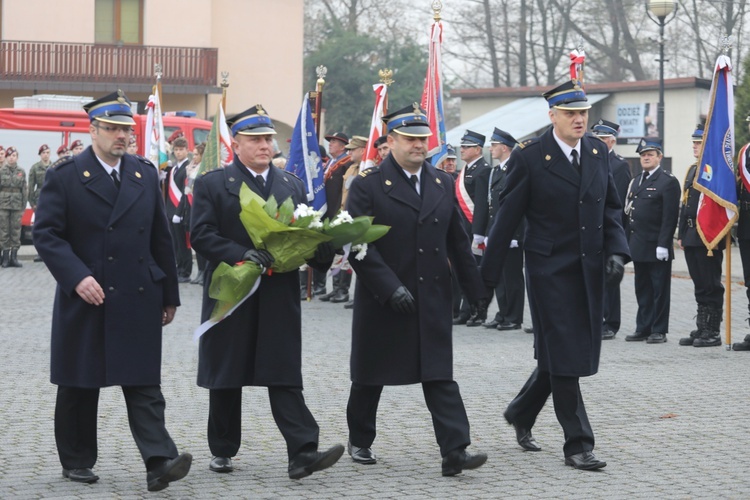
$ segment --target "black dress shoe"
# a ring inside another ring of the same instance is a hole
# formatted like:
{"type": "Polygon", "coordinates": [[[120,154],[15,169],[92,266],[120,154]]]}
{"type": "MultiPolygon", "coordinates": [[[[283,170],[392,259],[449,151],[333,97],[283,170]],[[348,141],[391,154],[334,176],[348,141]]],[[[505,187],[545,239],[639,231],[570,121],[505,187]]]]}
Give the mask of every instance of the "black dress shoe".
{"type": "Polygon", "coordinates": [[[458,449],[450,452],[442,459],[442,476],[453,476],[459,474],[465,469],[469,470],[481,467],[487,461],[487,455],[483,453],[472,454],[463,449],[458,449]]]}
{"type": "Polygon", "coordinates": [[[580,453],[565,458],[565,464],[581,470],[594,470],[602,468],[606,466],[606,462],[596,459],[595,455],[590,451],[580,453]]]}
{"type": "Polygon", "coordinates": [[[481,326],[485,326],[483,327],[491,329],[496,329],[501,323],[500,321],[492,319],[494,320],[487,322],[486,322],[481,326]]]}
{"type": "Polygon", "coordinates": [[[533,328],[529,327],[525,328],[524,327],[523,331],[528,334],[533,334],[534,332],[533,328]]]}
{"type": "Polygon", "coordinates": [[[506,322],[504,322],[497,326],[497,330],[502,331],[506,331],[517,330],[521,329],[521,324],[506,322]]]}
{"type": "Polygon", "coordinates": [[[354,305],[354,301],[353,300],[349,300],[344,306],[345,309],[353,309],[354,305]]]}
{"type": "Polygon", "coordinates": [[[453,325],[462,325],[466,324],[469,319],[469,317],[461,315],[457,316],[459,317],[453,319],[453,325]]]}
{"type": "Polygon", "coordinates": [[[474,327],[482,325],[484,320],[476,317],[470,317],[465,323],[467,327],[474,327]]]}
{"type": "Polygon", "coordinates": [[[535,440],[532,435],[531,430],[513,423],[508,416],[504,412],[504,417],[508,423],[514,427],[518,444],[525,450],[535,452],[542,451],[542,449],[535,440]]]}
{"type": "Polygon", "coordinates": [[[650,333],[645,333],[636,331],[632,334],[625,336],[625,340],[629,342],[638,341],[643,341],[647,339],[650,335],[650,333]]]}
{"type": "Polygon", "coordinates": [[[721,346],[722,342],[720,337],[717,333],[716,335],[710,335],[695,339],[693,346],[696,347],[702,347],[721,346]]]}
{"type": "Polygon", "coordinates": [[[43,262],[43,259],[39,256],[38,255],[34,257],[33,262],[43,262]]]}
{"type": "Polygon", "coordinates": [[[178,278],[178,283],[189,283],[190,281],[190,277],[188,276],[181,276],[179,277],[178,278]]]}
{"type": "Polygon", "coordinates": [[[147,485],[148,491],[159,491],[168,487],[170,482],[176,481],[185,477],[189,472],[192,462],[192,455],[188,453],[184,453],[175,458],[167,460],[159,467],[147,473],[147,485]]]}
{"type": "Polygon", "coordinates": [[[321,296],[326,294],[326,289],[324,288],[314,288],[313,291],[312,295],[315,296],[321,296]]]}
{"type": "Polygon", "coordinates": [[[354,446],[348,441],[347,447],[347,451],[349,455],[350,455],[354,462],[361,464],[374,464],[377,462],[377,458],[370,447],[366,447],[366,448],[354,446]]]}
{"type": "Polygon", "coordinates": [[[348,302],[349,300],[349,295],[348,291],[344,290],[338,290],[334,296],[330,299],[330,302],[335,303],[341,303],[348,302]]]}
{"type": "Polygon", "coordinates": [[[645,341],[649,344],[663,343],[667,342],[667,339],[666,334],[658,333],[652,333],[645,341]]]}
{"type": "Polygon", "coordinates": [[[336,295],[336,291],[334,290],[330,292],[319,296],[319,300],[326,302],[328,302],[336,295]]]}
{"type": "Polygon", "coordinates": [[[732,349],[736,351],[750,351],[750,334],[745,337],[745,338],[743,342],[739,342],[735,343],[732,345],[732,349]]]}
{"type": "Polygon", "coordinates": [[[62,477],[69,479],[74,482],[86,483],[90,484],[95,482],[99,480],[99,476],[95,475],[91,468],[87,468],[67,469],[63,468],[62,473],[62,477]]]}
{"type": "Polygon", "coordinates": [[[213,457],[209,465],[209,470],[219,473],[225,473],[232,472],[234,469],[231,458],[227,457],[213,457]]]}
{"type": "Polygon", "coordinates": [[[605,329],[602,334],[602,340],[607,340],[614,339],[617,333],[612,330],[606,329],[605,329]]]}
{"type": "Polygon", "coordinates": [[[344,446],[339,444],[334,446],[323,452],[316,451],[299,453],[290,460],[288,470],[290,479],[300,479],[309,476],[314,472],[323,470],[335,464],[343,454],[344,450],[344,446]]]}

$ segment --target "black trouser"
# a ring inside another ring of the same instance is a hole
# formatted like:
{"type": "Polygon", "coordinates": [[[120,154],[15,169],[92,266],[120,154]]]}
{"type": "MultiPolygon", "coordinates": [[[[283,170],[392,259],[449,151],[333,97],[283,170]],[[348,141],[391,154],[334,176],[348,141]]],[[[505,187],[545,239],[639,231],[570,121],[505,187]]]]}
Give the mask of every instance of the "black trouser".
{"type": "Polygon", "coordinates": [[[746,290],[746,295],[748,299],[750,309],[750,240],[738,240],[743,270],[743,274],[746,290]]]}
{"type": "Polygon", "coordinates": [[[694,284],[694,294],[697,303],[711,306],[722,310],[724,299],[724,287],[721,280],[723,256],[723,250],[717,249],[713,249],[713,256],[708,256],[706,246],[695,247],[692,246],[688,247],[684,247],[684,253],[690,276],[694,284]]]}
{"type": "MultiPolygon", "coordinates": [[[[92,389],[58,386],[55,414],[55,436],[59,457],[64,469],[92,468],[97,461],[97,414],[99,394],[99,388],[92,389]]],[[[125,399],[130,429],[143,460],[147,464],[150,458],[162,457],[173,458],[178,455],[177,449],[165,427],[165,420],[164,416],[165,402],[159,386],[142,386],[138,387],[121,387],[125,399]]]]}
{"type": "Polygon", "coordinates": [[[526,289],[525,291],[523,264],[523,251],[519,248],[513,248],[508,251],[506,259],[503,266],[500,282],[495,289],[495,293],[498,305],[498,311],[494,319],[502,323],[522,324],[523,320],[523,313],[526,289]]]}
{"type": "Polygon", "coordinates": [[[614,283],[605,285],[603,325],[605,330],[610,330],[616,333],[619,331],[621,320],[621,302],[620,283],[614,283]]]}
{"type": "Polygon", "coordinates": [[[554,407],[557,418],[564,431],[565,439],[563,450],[566,457],[587,451],[593,450],[595,442],[594,435],[589,422],[580,390],[578,377],[557,376],[545,371],[540,371],[538,367],[531,375],[519,393],[509,405],[504,413],[508,420],[520,427],[531,429],[551,393],[554,407]]]}
{"type": "MultiPolygon", "coordinates": [[[[471,309],[469,301],[467,296],[462,289],[461,294],[461,300],[460,311],[459,315],[467,319],[471,317],[471,309]]],[[[481,265],[482,256],[474,254],[474,257],[478,267],[481,265]]]]}
{"type": "MultiPolygon", "coordinates": [[[[442,456],[446,456],[452,450],[465,448],[470,444],[469,425],[468,419],[458,385],[455,381],[434,381],[422,383],[423,392],[428,409],[431,414],[436,437],[442,456]]],[[[376,415],[383,386],[366,385],[352,383],[347,409],[347,419],[349,430],[349,439],[353,446],[370,448],[376,436],[376,415]]]]}
{"type": "Polygon", "coordinates": [[[671,273],[672,261],[642,262],[634,262],[634,271],[635,292],[638,305],[638,310],[636,320],[636,331],[643,333],[668,333],[671,289],[671,273]]]}
{"type": "MultiPolygon", "coordinates": [[[[289,387],[268,387],[270,405],[275,422],[286,442],[288,454],[290,459],[302,451],[316,451],[318,445],[319,427],[305,403],[301,388],[289,387]]],[[[241,441],[241,424],[242,388],[210,390],[208,429],[208,440],[210,451],[214,456],[225,457],[234,457],[238,452],[241,441]]]]}
{"type": "Polygon", "coordinates": [[[187,246],[186,227],[181,223],[171,223],[170,226],[173,243],[173,247],[175,254],[177,271],[179,277],[190,277],[192,272],[192,251],[187,246]]]}

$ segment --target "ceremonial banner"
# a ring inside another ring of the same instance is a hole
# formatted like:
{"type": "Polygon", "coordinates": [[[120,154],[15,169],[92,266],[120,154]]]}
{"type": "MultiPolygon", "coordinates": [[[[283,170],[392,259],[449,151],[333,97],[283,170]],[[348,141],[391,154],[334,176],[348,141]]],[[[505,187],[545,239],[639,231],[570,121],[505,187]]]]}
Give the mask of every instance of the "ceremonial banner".
{"type": "Polygon", "coordinates": [[[146,156],[151,162],[162,170],[166,168],[168,159],[161,107],[158,94],[156,92],[149,97],[145,137],[145,146],[144,151],[146,156]]]}
{"type": "Polygon", "coordinates": [[[698,163],[698,172],[693,185],[701,193],[697,216],[697,230],[710,253],[718,245],[730,229],[738,217],[737,204],[736,179],[733,166],[734,148],[734,106],[730,59],[722,54],[717,60],[711,90],[711,101],[703,138],[703,144],[698,163]]]}
{"type": "Polygon", "coordinates": [[[315,126],[309,104],[309,98],[305,96],[291,139],[289,156],[285,169],[301,178],[306,186],[308,202],[316,211],[326,211],[326,199],[324,185],[324,174],[318,140],[315,130],[315,126]]]}
{"type": "Polygon", "coordinates": [[[584,74],[585,50],[573,50],[570,54],[570,76],[571,80],[575,80],[578,81],[580,86],[583,88],[584,74]]]}
{"type": "Polygon", "coordinates": [[[231,135],[227,125],[222,103],[219,101],[217,112],[214,117],[212,124],[211,129],[207,138],[205,148],[198,175],[231,164],[233,161],[234,156],[231,144],[231,135]]]}
{"type": "Polygon", "coordinates": [[[443,94],[441,68],[442,22],[436,21],[432,26],[429,50],[429,60],[427,74],[423,91],[421,106],[425,110],[428,122],[432,135],[428,139],[428,155],[433,166],[439,165],[445,158],[447,154],[446,131],[444,119],[443,94]]]}
{"type": "Polygon", "coordinates": [[[378,154],[374,144],[377,139],[381,137],[383,125],[382,120],[384,112],[384,105],[387,93],[387,86],[382,83],[372,86],[375,94],[375,105],[372,117],[370,131],[368,141],[363,159],[361,171],[376,165],[375,160],[378,154]]]}

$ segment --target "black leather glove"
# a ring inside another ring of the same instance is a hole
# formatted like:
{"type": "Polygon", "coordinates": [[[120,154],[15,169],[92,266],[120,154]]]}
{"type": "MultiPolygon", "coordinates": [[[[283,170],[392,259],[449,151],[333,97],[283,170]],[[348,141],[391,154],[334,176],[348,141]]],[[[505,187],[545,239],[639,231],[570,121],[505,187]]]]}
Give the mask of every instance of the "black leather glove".
{"type": "Polygon", "coordinates": [[[407,288],[402,285],[394,291],[394,292],[388,300],[390,307],[396,311],[403,314],[412,314],[416,312],[416,303],[414,298],[407,288]]]}
{"type": "Polygon", "coordinates": [[[249,249],[243,256],[242,260],[246,261],[250,261],[255,263],[267,269],[271,268],[275,259],[267,250],[261,249],[249,249]]]}
{"type": "Polygon", "coordinates": [[[318,262],[323,263],[330,263],[334,258],[335,254],[335,250],[330,242],[321,242],[317,247],[314,255],[314,259],[318,262]]]}
{"type": "Polygon", "coordinates": [[[605,268],[606,282],[610,285],[619,284],[623,278],[625,262],[623,257],[615,254],[608,257],[606,263],[605,268]]]}
{"type": "Polygon", "coordinates": [[[481,320],[483,321],[487,319],[488,306],[491,300],[484,298],[476,300],[478,301],[470,304],[470,309],[471,319],[476,320],[481,320]]]}

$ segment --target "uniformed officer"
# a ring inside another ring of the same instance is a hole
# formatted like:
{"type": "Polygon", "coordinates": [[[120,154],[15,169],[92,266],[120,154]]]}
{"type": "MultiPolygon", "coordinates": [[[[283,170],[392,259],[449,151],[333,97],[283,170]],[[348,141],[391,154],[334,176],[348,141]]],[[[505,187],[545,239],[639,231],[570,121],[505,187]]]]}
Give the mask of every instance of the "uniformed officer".
{"type": "MultiPolygon", "coordinates": [[[[197,384],[209,390],[208,443],[213,457],[209,465],[210,470],[221,473],[234,470],[231,458],[238,452],[242,439],[242,392],[244,386],[267,386],[273,417],[286,442],[289,462],[288,473],[290,478],[299,479],[333,465],[343,453],[344,447],[338,444],[324,452],[318,452],[319,426],[304,401],[301,368],[301,312],[298,291],[298,276],[296,272],[276,272],[263,277],[256,291],[229,316],[206,332],[200,339],[197,384]]],[[[279,204],[290,198],[297,205],[308,202],[304,183],[293,174],[272,166],[274,125],[264,108],[256,105],[226,120],[233,137],[234,162],[224,168],[211,171],[196,179],[191,220],[191,242],[196,251],[207,259],[206,275],[210,276],[221,262],[232,264],[242,261],[251,261],[267,268],[271,267],[274,258],[265,250],[256,248],[240,220],[240,189],[243,184],[266,201],[273,195],[279,204]]],[[[309,263],[326,271],[333,258],[333,249],[328,243],[319,245],[316,260],[309,263]]],[[[205,279],[201,321],[209,320],[216,302],[209,295],[210,279],[205,279]]]]}
{"type": "Polygon", "coordinates": [[[376,158],[378,166],[382,161],[388,154],[390,150],[387,141],[387,135],[382,135],[375,140],[374,145],[378,153],[376,158]]]}
{"type": "MultiPolygon", "coordinates": [[[[724,287],[721,280],[724,243],[720,243],[709,257],[706,247],[697,231],[696,217],[701,193],[693,187],[697,169],[697,162],[691,165],[685,177],[680,212],[678,230],[678,243],[684,251],[689,273],[694,285],[694,293],[697,304],[696,329],[690,332],[690,336],[680,339],[679,345],[692,345],[696,347],[721,346],[720,327],[724,297],[724,287]]],[[[692,135],[693,152],[695,159],[699,158],[703,140],[704,126],[700,123],[692,135]]]]}
{"type": "MultiPolygon", "coordinates": [[[[628,186],[632,178],[629,164],[625,159],[614,151],[620,128],[619,124],[604,119],[600,119],[591,129],[593,134],[602,140],[608,147],[610,159],[610,167],[621,204],[624,208],[628,186]]],[[[610,283],[605,288],[605,296],[602,338],[606,340],[614,338],[620,327],[621,321],[621,310],[620,283],[610,283]]],[[[622,225],[626,224],[624,210],[622,214],[622,225]]]]}
{"type": "Polygon", "coordinates": [[[5,163],[5,158],[6,156],[5,149],[4,147],[0,145],[0,167],[2,167],[5,163]]]}
{"type": "MultiPolygon", "coordinates": [[[[744,280],[748,302],[748,310],[750,313],[750,142],[739,151],[737,162],[738,168],[738,200],[739,216],[736,236],[737,236],[742,264],[744,280]]],[[[748,334],[742,342],[737,342],[733,344],[732,349],[738,351],[750,351],[750,334],[748,334]]],[[[745,119],[750,126],[750,115],[745,119]]]]}
{"type": "MultiPolygon", "coordinates": [[[[485,323],[485,328],[494,328],[501,331],[520,330],[523,318],[525,287],[523,273],[523,254],[521,248],[525,226],[523,220],[519,225],[510,244],[510,249],[504,264],[501,281],[495,291],[498,304],[498,310],[493,320],[485,323]]],[[[491,227],[495,222],[499,204],[499,196],[504,187],[508,160],[513,149],[518,143],[512,135],[495,127],[490,140],[490,154],[497,163],[476,179],[477,193],[486,193],[486,196],[477,196],[476,200],[473,233],[487,235],[491,227]]]]}
{"type": "Polygon", "coordinates": [[[439,168],[450,174],[455,180],[459,175],[456,169],[457,156],[455,150],[455,149],[452,145],[448,144],[447,147],[447,153],[444,161],[440,164],[439,168]]]}
{"type": "Polygon", "coordinates": [[[159,386],[162,348],[162,327],[170,323],[180,303],[174,257],[155,166],[144,159],[125,154],[128,139],[135,125],[129,99],[119,90],[84,106],[89,115],[92,145],[79,155],[47,171],[45,184],[40,194],[33,231],[34,245],[57,282],[52,322],[51,381],[58,386],[55,414],[55,436],[64,477],[76,482],[93,483],[99,479],[92,470],[97,458],[97,410],[100,388],[120,384],[126,403],[130,428],[147,470],[148,491],[157,491],[184,477],[191,467],[191,454],[180,454],[165,427],[165,402],[159,386]]]}
{"type": "Polygon", "coordinates": [[[187,167],[190,163],[187,139],[182,136],[175,138],[172,142],[172,154],[175,158],[173,165],[167,169],[166,175],[165,204],[167,217],[170,224],[170,228],[177,265],[179,283],[186,283],[190,281],[193,261],[192,252],[187,243],[186,227],[182,224],[177,214],[182,198],[185,194],[185,189],[187,177],[187,167]]]}
{"type": "Polygon", "coordinates": [[[67,159],[72,156],[67,146],[63,144],[59,146],[56,152],[57,158],[52,165],[52,167],[56,166],[57,164],[61,163],[67,159]]]}
{"type": "Polygon", "coordinates": [[[76,156],[80,154],[84,149],[84,145],[82,141],[80,140],[74,140],[71,144],[69,148],[69,149],[71,156],[76,156]]]}
{"type": "Polygon", "coordinates": [[[18,164],[18,151],[13,147],[9,147],[5,152],[5,163],[0,169],[0,250],[2,250],[2,259],[0,264],[3,268],[12,267],[23,267],[18,260],[17,254],[21,244],[21,221],[27,202],[27,189],[26,172],[18,164]]]}
{"type": "Polygon", "coordinates": [[[348,450],[354,461],[363,464],[376,463],[376,458],[371,447],[376,435],[376,413],[383,386],[421,383],[442,456],[442,475],[450,476],[479,467],[486,461],[486,454],[470,454],[465,448],[470,445],[469,423],[457,383],[453,379],[450,274],[453,265],[464,289],[479,310],[487,309],[485,294],[455,200],[453,178],[426,162],[427,138],[431,134],[424,111],[415,103],[383,117],[387,127],[390,153],[379,166],[362,172],[352,183],[346,209],[354,216],[374,216],[374,222],[392,227],[385,236],[371,244],[363,260],[350,260],[358,277],[352,326],[351,389],[347,410],[350,440],[348,450]],[[449,265],[448,254],[454,257],[449,265]]]}
{"type": "Polygon", "coordinates": [[[628,240],[635,271],[635,291],[638,307],[635,333],[626,336],[626,341],[644,341],[651,343],[662,343],[667,341],[671,291],[671,262],[674,258],[673,239],[678,220],[681,186],[671,173],[664,170],[660,164],[663,157],[659,138],[647,137],[641,140],[636,150],[643,170],[642,174],[632,180],[628,191],[625,211],[628,218],[627,227],[628,240]]]}
{"type": "Polygon", "coordinates": [[[599,469],[607,465],[593,455],[594,435],[587,416],[579,386],[579,378],[597,374],[602,340],[602,318],[605,279],[617,281],[621,279],[629,252],[620,217],[621,208],[609,167],[609,156],[605,144],[595,137],[586,135],[589,104],[584,92],[576,81],[569,81],[545,93],[552,125],[542,136],[525,142],[511,154],[497,218],[500,222],[492,226],[482,264],[482,275],[487,286],[495,287],[500,281],[505,260],[518,225],[525,215],[527,226],[524,243],[530,307],[533,322],[534,344],[537,367],[503,415],[514,426],[519,446],[529,451],[541,451],[530,431],[548,398],[552,393],[555,412],[564,431],[565,441],[563,448],[566,465],[585,470],[599,469]]]}
{"type": "MultiPolygon", "coordinates": [[[[469,235],[473,235],[472,249],[477,263],[481,262],[484,245],[484,236],[479,234],[473,234],[472,229],[477,195],[476,190],[476,180],[480,175],[489,171],[489,165],[483,157],[483,149],[486,139],[484,135],[467,129],[460,142],[460,155],[465,164],[461,170],[455,184],[456,194],[460,210],[463,215],[465,229],[469,235]]],[[[471,317],[470,307],[464,291],[462,291],[461,306],[459,316],[453,320],[453,325],[465,324],[469,326],[478,326],[482,324],[482,319],[471,317]]]]}
{"type": "MultiPolygon", "coordinates": [[[[28,201],[31,206],[32,210],[36,211],[36,206],[38,201],[39,193],[42,188],[47,169],[51,166],[50,156],[51,150],[47,144],[43,144],[39,149],[38,153],[40,157],[40,161],[34,164],[29,170],[28,183],[28,201]]],[[[33,262],[41,262],[41,258],[37,255],[33,262]]]]}

